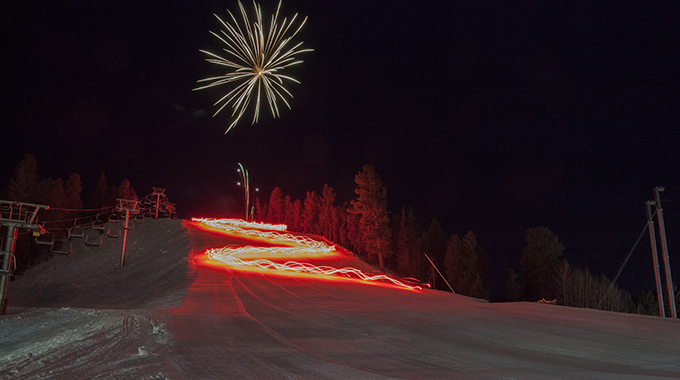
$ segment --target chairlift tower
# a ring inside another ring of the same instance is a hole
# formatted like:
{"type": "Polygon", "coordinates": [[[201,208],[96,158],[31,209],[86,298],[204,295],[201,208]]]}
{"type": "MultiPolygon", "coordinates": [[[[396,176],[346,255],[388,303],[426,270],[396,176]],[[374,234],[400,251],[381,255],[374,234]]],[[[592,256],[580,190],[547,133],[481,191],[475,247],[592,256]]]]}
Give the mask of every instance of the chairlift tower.
{"type": "Polygon", "coordinates": [[[152,187],[153,193],[151,194],[152,198],[154,196],[156,197],[155,210],[155,219],[158,219],[158,212],[160,207],[160,203],[161,197],[167,197],[164,193],[166,189],[162,188],[154,187],[152,187]]]}
{"type": "Polygon", "coordinates": [[[9,282],[9,277],[14,274],[14,268],[16,265],[13,261],[18,228],[24,228],[34,230],[41,228],[37,221],[37,214],[40,209],[48,210],[50,206],[27,203],[0,200],[0,225],[7,228],[7,238],[4,249],[0,253],[2,264],[0,271],[0,294],[2,301],[0,314],[4,315],[6,313],[7,303],[6,295],[9,282]]]}
{"type": "Polygon", "coordinates": [[[120,267],[122,268],[124,265],[124,259],[126,247],[127,234],[129,229],[129,221],[130,213],[139,213],[139,200],[134,200],[116,199],[119,203],[115,210],[121,212],[125,211],[125,222],[121,255],[120,267]]]}

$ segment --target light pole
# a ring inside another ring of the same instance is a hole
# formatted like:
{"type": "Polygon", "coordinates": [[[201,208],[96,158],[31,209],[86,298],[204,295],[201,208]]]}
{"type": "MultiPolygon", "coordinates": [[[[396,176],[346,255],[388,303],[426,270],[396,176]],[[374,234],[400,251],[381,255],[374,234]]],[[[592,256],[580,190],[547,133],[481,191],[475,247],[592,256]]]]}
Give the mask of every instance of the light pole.
{"type": "Polygon", "coordinates": [[[241,177],[241,182],[238,183],[239,186],[243,186],[244,190],[245,212],[245,221],[252,221],[253,215],[254,210],[250,210],[250,201],[249,174],[247,170],[243,166],[241,163],[238,163],[239,167],[238,171],[241,177]]]}
{"type": "Polygon", "coordinates": [[[657,210],[657,215],[659,223],[659,231],[660,235],[664,261],[664,265],[666,270],[666,280],[671,314],[672,318],[677,318],[677,316],[671,271],[669,260],[667,241],[663,215],[663,211],[661,207],[660,192],[664,191],[664,187],[656,187],[654,191],[657,210]]]}
{"type": "Polygon", "coordinates": [[[646,204],[647,212],[648,226],[650,237],[651,246],[653,257],[653,263],[655,272],[655,276],[657,292],[657,296],[660,315],[663,318],[665,318],[664,297],[663,291],[661,283],[661,276],[660,276],[658,259],[656,241],[654,226],[653,216],[651,210],[651,206],[657,203],[654,201],[647,201],[646,204]]]}

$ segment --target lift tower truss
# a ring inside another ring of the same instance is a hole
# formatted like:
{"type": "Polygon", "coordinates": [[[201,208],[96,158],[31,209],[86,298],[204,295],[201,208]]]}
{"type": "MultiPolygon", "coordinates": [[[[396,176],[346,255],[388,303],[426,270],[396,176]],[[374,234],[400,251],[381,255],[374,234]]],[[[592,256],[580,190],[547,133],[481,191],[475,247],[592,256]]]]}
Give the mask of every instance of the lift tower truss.
{"type": "Polygon", "coordinates": [[[16,265],[13,259],[17,236],[17,229],[22,228],[33,230],[41,228],[37,221],[37,214],[40,209],[48,210],[50,206],[4,200],[0,200],[0,225],[7,228],[7,237],[4,246],[0,252],[0,260],[2,260],[2,265],[0,269],[0,296],[2,301],[1,310],[1,314],[5,314],[7,306],[7,299],[6,295],[10,278],[14,273],[14,269],[16,265]]]}

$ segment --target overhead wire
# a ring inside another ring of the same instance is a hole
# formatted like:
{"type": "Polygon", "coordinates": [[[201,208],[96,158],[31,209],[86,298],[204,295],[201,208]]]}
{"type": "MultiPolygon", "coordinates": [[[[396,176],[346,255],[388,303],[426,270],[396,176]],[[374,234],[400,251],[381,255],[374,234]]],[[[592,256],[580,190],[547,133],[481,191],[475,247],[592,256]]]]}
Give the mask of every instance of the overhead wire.
{"type": "Polygon", "coordinates": [[[642,237],[648,228],[649,224],[645,224],[640,234],[620,267],[616,275],[603,295],[596,308],[599,309],[610,290],[612,289],[627,263],[632,255],[632,254],[639,243],[642,237]]]}

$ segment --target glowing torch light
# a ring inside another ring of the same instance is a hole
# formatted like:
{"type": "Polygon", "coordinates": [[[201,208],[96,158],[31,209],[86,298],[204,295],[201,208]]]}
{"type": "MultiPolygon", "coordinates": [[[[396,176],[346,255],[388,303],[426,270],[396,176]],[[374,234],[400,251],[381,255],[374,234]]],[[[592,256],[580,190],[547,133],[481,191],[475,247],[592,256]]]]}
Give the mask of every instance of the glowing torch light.
{"type": "Polygon", "coordinates": [[[283,263],[271,261],[292,258],[319,258],[337,256],[338,252],[331,246],[323,242],[315,240],[309,237],[269,230],[265,231],[258,228],[271,229],[272,226],[283,226],[285,231],[285,225],[266,225],[234,219],[193,218],[192,220],[206,225],[230,235],[243,236],[264,241],[277,246],[267,247],[239,246],[230,246],[208,249],[205,253],[209,259],[219,262],[228,267],[239,270],[266,272],[279,274],[292,275],[317,276],[325,278],[341,278],[357,281],[364,281],[376,284],[391,284],[395,286],[411,290],[423,290],[419,285],[411,285],[384,274],[374,275],[367,274],[356,268],[350,267],[339,268],[328,266],[318,266],[313,264],[294,261],[287,261],[283,263]]]}

